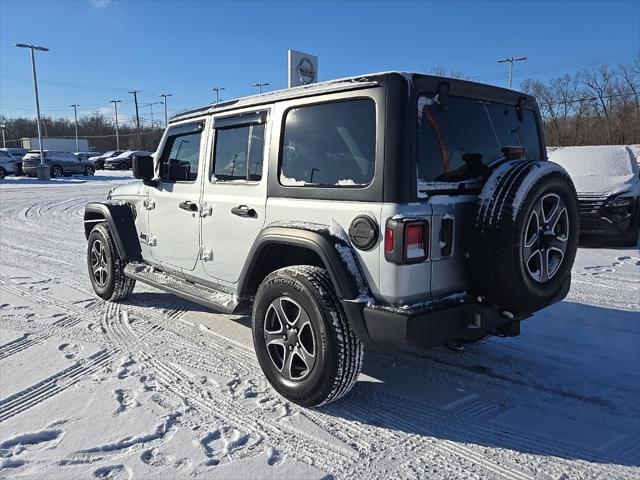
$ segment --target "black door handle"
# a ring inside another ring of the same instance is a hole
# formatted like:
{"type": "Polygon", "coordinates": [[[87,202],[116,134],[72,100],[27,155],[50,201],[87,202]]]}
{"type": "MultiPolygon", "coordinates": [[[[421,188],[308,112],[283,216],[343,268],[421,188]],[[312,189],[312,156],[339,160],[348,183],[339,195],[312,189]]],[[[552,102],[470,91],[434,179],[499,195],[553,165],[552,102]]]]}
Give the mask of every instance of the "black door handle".
{"type": "Polygon", "coordinates": [[[178,204],[181,209],[189,211],[194,212],[198,210],[198,206],[196,203],[189,201],[185,201],[178,204]]]}
{"type": "Polygon", "coordinates": [[[234,207],[231,209],[231,213],[238,216],[245,217],[256,217],[257,215],[256,211],[252,208],[251,208],[246,205],[241,205],[234,207]]]}

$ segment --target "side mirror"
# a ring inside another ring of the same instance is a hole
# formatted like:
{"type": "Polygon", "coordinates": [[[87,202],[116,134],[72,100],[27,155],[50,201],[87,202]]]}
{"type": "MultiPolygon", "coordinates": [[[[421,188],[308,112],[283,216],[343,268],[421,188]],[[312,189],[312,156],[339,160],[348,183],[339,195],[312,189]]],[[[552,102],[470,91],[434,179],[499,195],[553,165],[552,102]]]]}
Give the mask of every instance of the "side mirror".
{"type": "Polygon", "coordinates": [[[132,169],[134,178],[141,179],[145,181],[151,180],[154,176],[154,162],[152,156],[135,155],[132,159],[132,169]]]}

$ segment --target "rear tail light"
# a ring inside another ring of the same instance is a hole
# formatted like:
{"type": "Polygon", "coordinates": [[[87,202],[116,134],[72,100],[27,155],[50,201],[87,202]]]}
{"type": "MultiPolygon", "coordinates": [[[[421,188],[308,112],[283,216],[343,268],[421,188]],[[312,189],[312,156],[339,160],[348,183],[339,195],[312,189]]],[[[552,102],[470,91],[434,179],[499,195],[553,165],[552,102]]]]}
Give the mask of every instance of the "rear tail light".
{"type": "Polygon", "coordinates": [[[385,256],[386,260],[398,264],[404,264],[420,262],[428,258],[429,248],[429,223],[425,220],[419,220],[402,218],[398,219],[393,218],[388,220],[385,232],[385,256]]]}
{"type": "Polygon", "coordinates": [[[426,248],[424,240],[425,232],[425,226],[426,222],[413,222],[405,225],[404,248],[405,257],[409,260],[426,258],[426,248]]]}

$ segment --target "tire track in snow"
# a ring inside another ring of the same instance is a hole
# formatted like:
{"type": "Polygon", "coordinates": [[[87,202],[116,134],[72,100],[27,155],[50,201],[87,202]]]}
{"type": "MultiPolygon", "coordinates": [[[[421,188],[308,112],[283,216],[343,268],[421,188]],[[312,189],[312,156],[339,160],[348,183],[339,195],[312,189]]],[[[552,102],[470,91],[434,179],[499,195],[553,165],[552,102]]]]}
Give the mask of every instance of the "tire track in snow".
{"type": "Polygon", "coordinates": [[[45,341],[50,336],[43,334],[24,334],[23,336],[17,339],[0,346],[0,360],[4,359],[29,348],[45,341]]]}
{"type": "Polygon", "coordinates": [[[49,399],[62,392],[71,386],[97,372],[108,364],[111,359],[112,353],[105,349],[100,351],[53,375],[23,390],[4,399],[0,400],[0,423],[41,403],[49,399]]]}
{"type": "Polygon", "coordinates": [[[261,418],[260,410],[248,408],[240,402],[227,398],[223,395],[215,395],[207,388],[191,380],[187,372],[175,367],[172,363],[157,358],[155,353],[148,343],[143,343],[131,328],[128,319],[128,313],[117,305],[110,309],[110,315],[105,316],[106,323],[104,326],[109,335],[113,335],[115,342],[127,347],[127,351],[135,351],[151,366],[158,379],[165,388],[203,412],[226,425],[254,436],[265,443],[277,438],[280,443],[277,448],[288,456],[325,471],[338,474],[347,478],[353,475],[358,467],[357,462],[359,457],[355,451],[326,444],[299,431],[279,425],[266,418],[261,418]]]}

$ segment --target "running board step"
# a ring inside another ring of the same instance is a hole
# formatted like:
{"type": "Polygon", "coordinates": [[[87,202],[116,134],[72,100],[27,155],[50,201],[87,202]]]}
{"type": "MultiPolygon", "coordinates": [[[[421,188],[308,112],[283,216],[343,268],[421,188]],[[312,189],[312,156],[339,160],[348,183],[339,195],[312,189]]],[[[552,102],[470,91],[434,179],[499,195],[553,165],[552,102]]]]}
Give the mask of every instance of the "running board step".
{"type": "Polygon", "coordinates": [[[140,281],[185,299],[204,306],[225,313],[238,313],[243,310],[247,303],[235,295],[223,292],[189,282],[175,275],[158,270],[151,266],[144,263],[133,262],[127,264],[124,270],[125,276],[140,281]]]}

